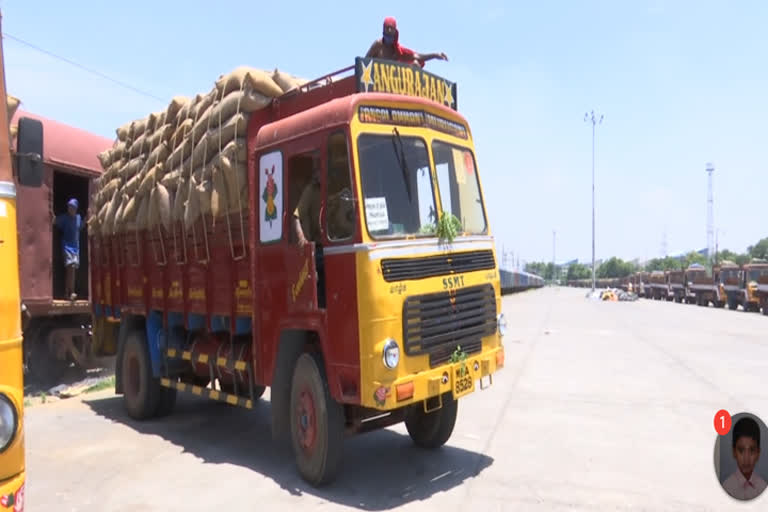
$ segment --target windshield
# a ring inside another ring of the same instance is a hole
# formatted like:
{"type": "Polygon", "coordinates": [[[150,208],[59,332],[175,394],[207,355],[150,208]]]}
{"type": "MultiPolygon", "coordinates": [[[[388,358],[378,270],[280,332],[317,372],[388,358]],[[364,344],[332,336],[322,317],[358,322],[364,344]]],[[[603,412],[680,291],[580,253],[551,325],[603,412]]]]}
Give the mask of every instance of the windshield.
{"type": "Polygon", "coordinates": [[[358,139],[361,182],[364,199],[365,218],[368,231],[373,238],[398,237],[409,235],[430,235],[435,222],[435,202],[426,143],[420,138],[400,135],[395,129],[391,135],[362,134],[358,139]]]}
{"type": "Polygon", "coordinates": [[[721,273],[721,281],[724,282],[728,281],[737,280],[739,277],[739,270],[722,270],[721,273]]]}
{"type": "Polygon", "coordinates": [[[768,276],[768,269],[753,269],[748,271],[748,281],[758,281],[759,277],[762,276],[768,276]]]}
{"type": "Polygon", "coordinates": [[[463,227],[463,231],[472,234],[481,234],[486,232],[486,223],[475,164],[474,156],[470,150],[435,140],[432,147],[442,209],[445,214],[452,214],[458,218],[463,227]]]}

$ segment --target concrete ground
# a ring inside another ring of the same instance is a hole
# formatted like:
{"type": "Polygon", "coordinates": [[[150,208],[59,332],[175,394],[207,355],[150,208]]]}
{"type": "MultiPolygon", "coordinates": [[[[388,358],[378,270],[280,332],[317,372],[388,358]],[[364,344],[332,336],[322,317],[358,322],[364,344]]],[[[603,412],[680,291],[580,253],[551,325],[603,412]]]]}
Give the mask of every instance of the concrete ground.
{"type": "Polygon", "coordinates": [[[323,509],[481,511],[534,510],[764,510],[768,505],[768,492],[750,504],[734,501],[721,490],[714,473],[714,414],[723,407],[733,414],[747,410],[768,420],[768,395],[763,388],[768,372],[768,319],[757,314],[650,301],[606,303],[585,300],[585,290],[563,288],[538,290],[504,298],[510,331],[505,340],[507,367],[497,375],[492,387],[462,400],[454,436],[442,451],[429,454],[413,448],[402,426],[360,436],[345,444],[345,469],[333,487],[317,491],[296,476],[290,453],[272,444],[269,435],[269,401],[250,411],[181,396],[174,417],[139,424],[126,418],[119,398],[107,391],[30,408],[27,412],[28,479],[27,504],[33,511],[158,511],[323,509]]]}

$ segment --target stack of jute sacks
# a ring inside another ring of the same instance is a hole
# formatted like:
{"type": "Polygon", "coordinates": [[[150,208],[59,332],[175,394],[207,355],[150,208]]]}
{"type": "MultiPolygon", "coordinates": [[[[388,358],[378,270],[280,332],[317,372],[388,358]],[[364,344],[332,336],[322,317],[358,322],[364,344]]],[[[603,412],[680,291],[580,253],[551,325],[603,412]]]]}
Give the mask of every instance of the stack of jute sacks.
{"type": "Polygon", "coordinates": [[[20,104],[20,100],[14,96],[8,95],[6,96],[7,103],[7,120],[9,124],[10,128],[10,135],[12,139],[15,138],[18,131],[18,125],[13,123],[12,124],[12,119],[16,112],[20,104]]]}
{"type": "Polygon", "coordinates": [[[98,155],[105,173],[97,180],[89,214],[89,230],[104,236],[161,227],[170,230],[174,222],[182,220],[188,229],[203,215],[210,215],[215,219],[245,209],[248,201],[247,174],[246,132],[251,113],[269,107],[273,99],[303,85],[306,81],[277,70],[271,73],[250,67],[240,67],[218,79],[209,94],[198,94],[195,98],[175,97],[164,111],[154,112],[147,117],[125,124],[116,130],[117,138],[112,148],[98,155]]]}

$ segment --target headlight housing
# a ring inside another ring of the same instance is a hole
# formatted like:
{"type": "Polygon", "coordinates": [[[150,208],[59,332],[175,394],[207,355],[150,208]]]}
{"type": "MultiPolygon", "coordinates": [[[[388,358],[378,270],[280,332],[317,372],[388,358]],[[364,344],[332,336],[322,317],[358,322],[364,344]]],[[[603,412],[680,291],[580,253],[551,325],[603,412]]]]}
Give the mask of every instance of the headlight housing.
{"type": "Polygon", "coordinates": [[[18,425],[18,413],[12,401],[4,394],[0,392],[0,453],[4,451],[11,443],[15,437],[18,425]]]}
{"type": "Polygon", "coordinates": [[[395,369],[399,363],[400,355],[400,350],[397,342],[393,339],[390,338],[385,341],[382,354],[383,362],[384,366],[389,369],[395,369]]]}
{"type": "Polygon", "coordinates": [[[499,333],[502,338],[505,334],[507,330],[507,324],[505,316],[503,313],[500,313],[497,318],[497,328],[499,333]]]}

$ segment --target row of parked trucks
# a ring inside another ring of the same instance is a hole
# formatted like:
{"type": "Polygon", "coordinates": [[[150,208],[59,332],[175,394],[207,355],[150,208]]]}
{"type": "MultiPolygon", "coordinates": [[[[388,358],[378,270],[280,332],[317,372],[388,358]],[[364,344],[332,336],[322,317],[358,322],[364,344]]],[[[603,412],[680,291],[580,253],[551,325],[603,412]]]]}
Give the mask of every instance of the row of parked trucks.
{"type": "MultiPolygon", "coordinates": [[[[598,287],[619,288],[636,293],[640,296],[654,300],[664,300],[703,306],[726,307],[734,311],[740,307],[745,311],[762,313],[768,316],[768,261],[754,259],[748,263],[739,265],[731,261],[724,261],[712,267],[711,271],[699,264],[693,264],[684,270],[638,272],[622,279],[600,280],[596,283],[598,287]]],[[[568,281],[569,286],[590,287],[592,282],[588,280],[568,281]]]]}

